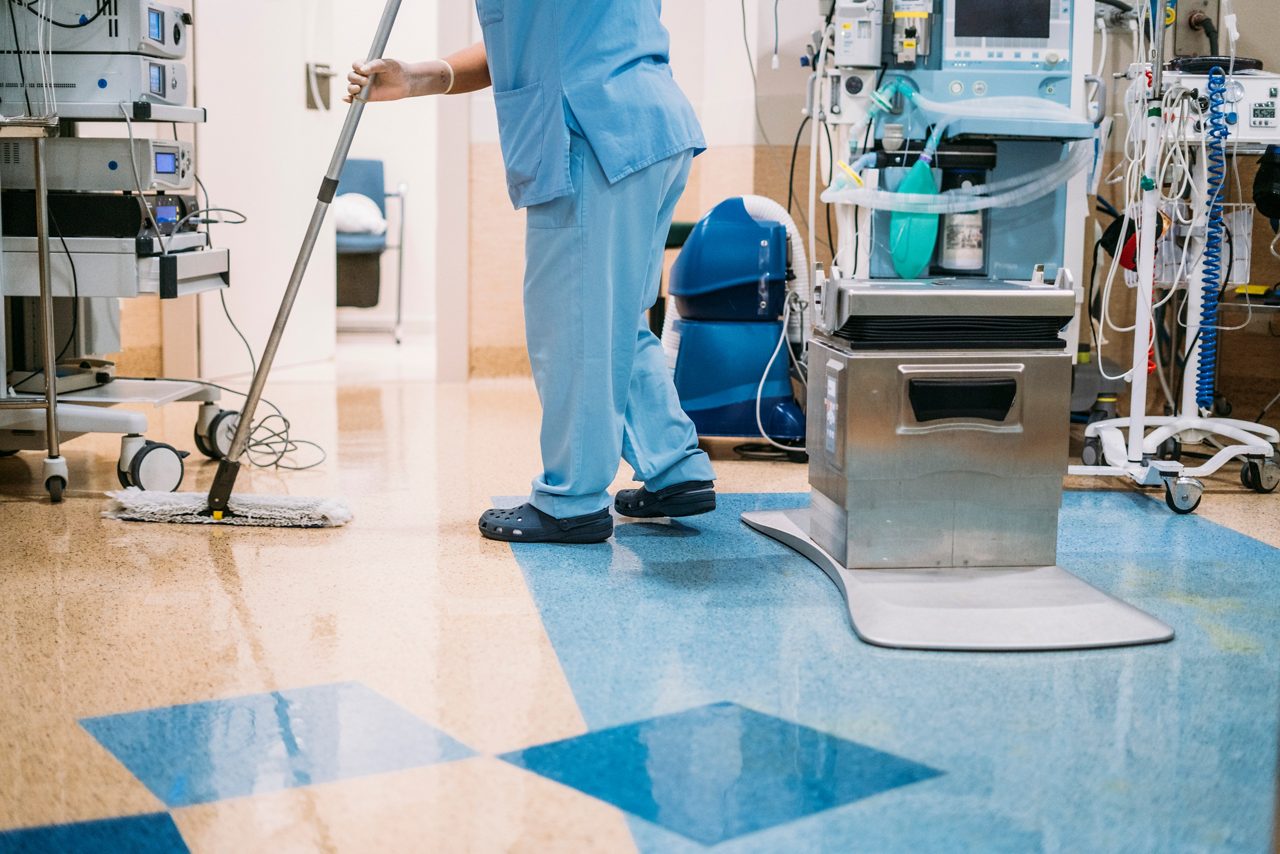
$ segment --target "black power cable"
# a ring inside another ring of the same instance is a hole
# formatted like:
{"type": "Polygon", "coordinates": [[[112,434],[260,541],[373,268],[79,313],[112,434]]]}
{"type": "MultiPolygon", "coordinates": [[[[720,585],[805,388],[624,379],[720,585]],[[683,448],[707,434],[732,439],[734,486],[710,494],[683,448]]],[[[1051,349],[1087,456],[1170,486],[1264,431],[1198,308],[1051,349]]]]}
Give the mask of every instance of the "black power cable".
{"type": "Polygon", "coordinates": [[[794,178],[799,146],[805,129],[811,120],[811,116],[805,116],[798,129],[793,144],[790,160],[790,165],[788,177],[787,211],[790,215],[792,208],[792,203],[795,196],[794,191],[794,178]]]}
{"type": "MultiPolygon", "coordinates": [[[[55,359],[55,365],[62,360],[74,343],[78,334],[79,302],[79,291],[78,276],[73,256],[70,252],[67,243],[52,211],[49,211],[49,219],[56,233],[70,266],[73,287],[72,320],[71,330],[66,341],[60,349],[55,359]]],[[[36,376],[43,372],[43,368],[30,373],[11,385],[15,388],[29,381],[36,376]]]]}
{"type": "MultiPolygon", "coordinates": [[[[834,176],[835,160],[834,145],[829,125],[824,121],[822,124],[826,137],[828,148],[828,173],[826,182],[829,187],[832,183],[834,176]]],[[[831,204],[824,204],[828,242],[828,246],[834,258],[836,250],[832,223],[831,204]]]]}
{"type": "Polygon", "coordinates": [[[102,0],[95,13],[86,19],[73,24],[69,24],[55,20],[45,15],[37,9],[19,0],[10,0],[10,6],[14,3],[21,5],[41,20],[54,26],[64,29],[77,29],[85,27],[94,22],[110,8],[113,0],[102,0]]]}

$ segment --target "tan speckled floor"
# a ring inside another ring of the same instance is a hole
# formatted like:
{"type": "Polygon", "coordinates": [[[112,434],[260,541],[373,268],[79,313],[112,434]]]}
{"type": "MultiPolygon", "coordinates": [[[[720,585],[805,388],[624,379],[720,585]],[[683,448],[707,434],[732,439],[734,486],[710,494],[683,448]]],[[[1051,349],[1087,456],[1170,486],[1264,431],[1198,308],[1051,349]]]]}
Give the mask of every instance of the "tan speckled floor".
{"type": "MultiPolygon", "coordinates": [[[[156,811],[164,806],[76,722],[87,717],[292,687],[357,680],[487,755],[583,733],[584,723],[509,547],[479,539],[474,522],[493,496],[525,493],[536,462],[537,401],[530,382],[489,380],[462,386],[435,386],[426,365],[376,342],[359,340],[354,364],[284,371],[269,393],[293,419],[297,434],[325,445],[331,460],[319,470],[298,473],[254,472],[240,481],[245,492],[345,495],[356,511],[354,524],[337,531],[272,531],[127,524],[100,519],[102,492],[115,486],[116,439],[89,436],[66,446],[73,479],[66,504],[50,507],[38,482],[39,453],[0,462],[0,830],[156,811]]],[[[175,810],[174,819],[193,850],[400,850],[411,839],[415,850],[626,850],[633,845],[621,812],[489,757],[175,810]]],[[[1201,515],[1280,547],[1280,499],[1243,493],[1233,470],[1211,483],[1201,515]]],[[[804,466],[722,460],[718,464],[721,491],[804,491],[804,466]]],[[[153,414],[151,436],[190,449],[195,405],[176,405],[153,414]]],[[[192,455],[186,488],[206,488],[213,466],[192,455]]],[[[1071,486],[1126,488],[1113,482],[1073,482],[1071,486]]]]}

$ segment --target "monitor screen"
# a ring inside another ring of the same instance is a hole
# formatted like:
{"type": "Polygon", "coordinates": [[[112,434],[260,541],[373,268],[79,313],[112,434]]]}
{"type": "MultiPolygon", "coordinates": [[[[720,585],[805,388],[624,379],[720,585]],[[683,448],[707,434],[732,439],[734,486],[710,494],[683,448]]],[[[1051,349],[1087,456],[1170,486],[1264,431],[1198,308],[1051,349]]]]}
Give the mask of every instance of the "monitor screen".
{"type": "Polygon", "coordinates": [[[177,222],[179,218],[178,213],[178,207],[175,205],[157,205],[154,210],[155,217],[158,224],[173,224],[177,222]]]}
{"type": "Polygon", "coordinates": [[[955,13],[955,36],[959,38],[1047,39],[1051,36],[1050,26],[1053,0],[956,0],[955,13]]]}
{"type": "Polygon", "coordinates": [[[165,84],[165,69],[163,65],[152,63],[149,70],[149,89],[152,94],[160,97],[164,97],[166,93],[165,84]]]}
{"type": "Polygon", "coordinates": [[[177,162],[178,158],[177,154],[170,152],[157,152],[155,155],[155,170],[157,174],[164,175],[173,175],[177,173],[177,162]]]}
{"type": "Polygon", "coordinates": [[[165,41],[164,34],[164,12],[153,9],[148,10],[148,32],[150,40],[162,43],[165,41]]]}

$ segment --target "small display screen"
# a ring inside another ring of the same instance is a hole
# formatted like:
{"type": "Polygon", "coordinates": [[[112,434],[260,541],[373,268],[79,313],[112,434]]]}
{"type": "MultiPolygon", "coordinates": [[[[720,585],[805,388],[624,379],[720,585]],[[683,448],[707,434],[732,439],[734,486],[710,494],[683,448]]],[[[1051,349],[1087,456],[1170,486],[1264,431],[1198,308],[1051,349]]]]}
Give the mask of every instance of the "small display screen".
{"type": "Polygon", "coordinates": [[[1052,0],[956,0],[955,13],[955,37],[962,38],[1045,39],[1050,37],[1051,27],[1052,0]]]}
{"type": "Polygon", "coordinates": [[[177,222],[179,218],[178,213],[178,207],[175,205],[157,205],[154,210],[155,217],[158,224],[173,224],[177,222]]]}
{"type": "Polygon", "coordinates": [[[149,89],[152,94],[160,97],[164,97],[166,93],[165,82],[165,69],[163,65],[153,63],[150,65],[149,74],[149,89]]]}
{"type": "Polygon", "coordinates": [[[148,11],[148,32],[150,40],[162,43],[165,41],[164,34],[164,26],[165,16],[162,11],[152,9],[148,11]]]}
{"type": "Polygon", "coordinates": [[[1253,116],[1256,118],[1277,118],[1277,112],[1276,105],[1273,103],[1268,104],[1263,104],[1255,105],[1253,109],[1253,116]]]}
{"type": "Polygon", "coordinates": [[[166,175],[173,175],[177,173],[177,157],[176,153],[162,152],[155,153],[155,170],[157,174],[166,175]]]}

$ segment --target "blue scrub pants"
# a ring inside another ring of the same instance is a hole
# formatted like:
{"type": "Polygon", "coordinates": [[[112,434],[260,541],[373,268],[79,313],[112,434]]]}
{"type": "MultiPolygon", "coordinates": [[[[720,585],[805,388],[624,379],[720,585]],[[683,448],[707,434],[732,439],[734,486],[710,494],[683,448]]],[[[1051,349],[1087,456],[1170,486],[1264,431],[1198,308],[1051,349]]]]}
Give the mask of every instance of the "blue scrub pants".
{"type": "Polygon", "coordinates": [[[680,406],[660,342],[649,329],[644,314],[657,298],[665,243],[676,205],[689,176],[693,152],[685,152],[651,165],[610,185],[587,140],[573,131],[570,154],[574,193],[528,209],[524,302],[528,350],[542,407],[541,447],[544,473],[533,481],[531,504],[557,519],[594,513],[612,504],[607,490],[616,476],[619,460],[624,458],[651,492],[686,481],[713,481],[714,473],[707,455],[699,449],[695,428],[680,406]]]}

